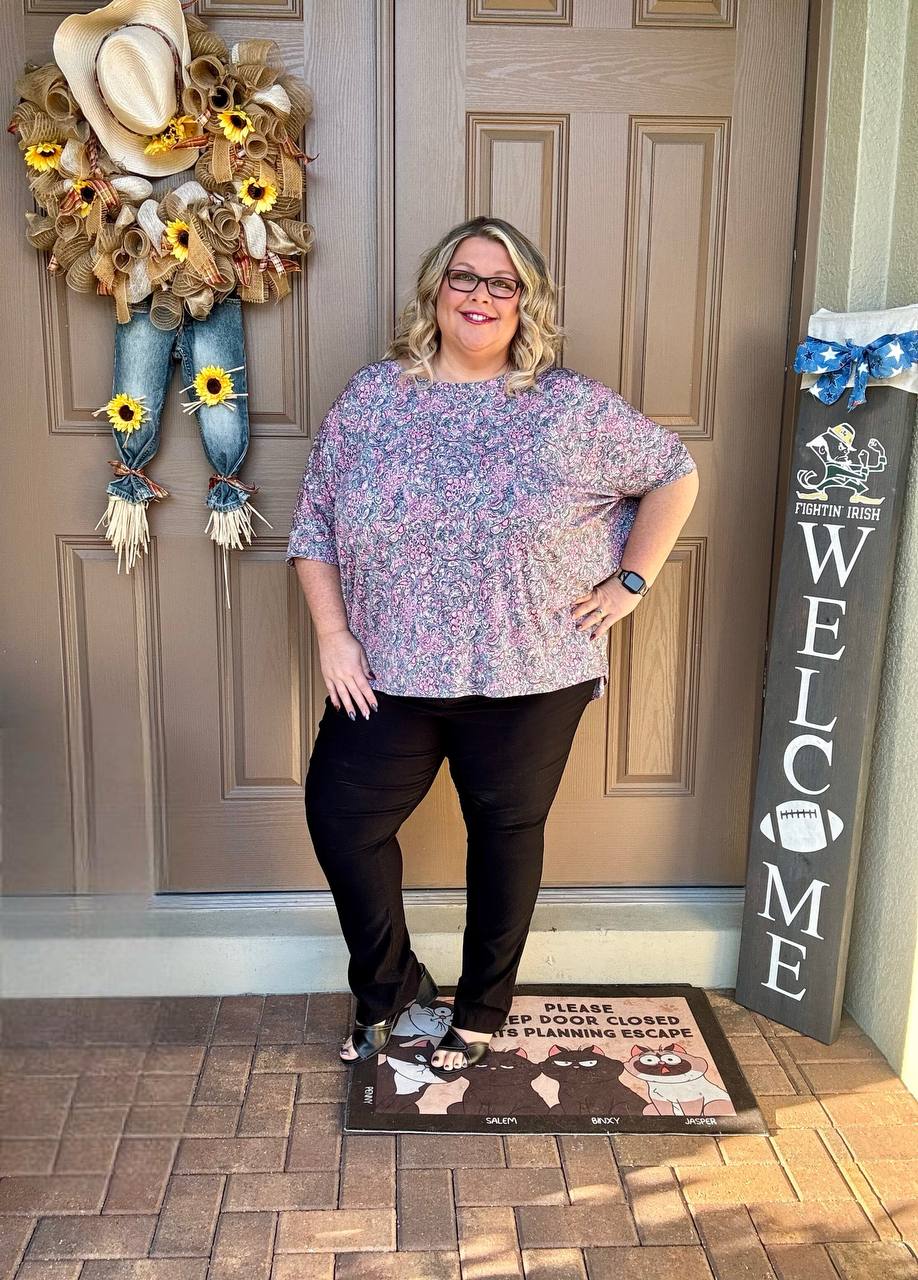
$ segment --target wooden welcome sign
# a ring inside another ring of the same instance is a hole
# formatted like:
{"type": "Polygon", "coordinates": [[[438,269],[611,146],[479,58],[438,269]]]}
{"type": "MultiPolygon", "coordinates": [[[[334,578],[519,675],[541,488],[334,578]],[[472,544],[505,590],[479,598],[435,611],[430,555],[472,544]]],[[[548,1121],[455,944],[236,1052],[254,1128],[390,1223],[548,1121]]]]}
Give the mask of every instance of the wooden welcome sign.
{"type": "Polygon", "coordinates": [[[846,409],[847,396],[828,406],[809,394],[801,396],[784,533],[776,607],[767,667],[764,713],[750,840],[745,905],[736,990],[737,1002],[823,1042],[832,1043],[839,1026],[873,734],[898,531],[918,397],[893,387],[871,386],[864,405],[846,409]]]}

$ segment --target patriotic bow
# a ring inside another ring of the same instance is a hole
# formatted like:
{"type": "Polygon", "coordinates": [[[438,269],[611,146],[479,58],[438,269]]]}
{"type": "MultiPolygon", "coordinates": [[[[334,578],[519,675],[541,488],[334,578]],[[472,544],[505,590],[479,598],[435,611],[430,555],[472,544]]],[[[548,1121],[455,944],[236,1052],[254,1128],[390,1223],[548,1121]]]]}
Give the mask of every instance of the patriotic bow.
{"type": "Polygon", "coordinates": [[[798,346],[794,363],[794,371],[820,374],[811,390],[823,403],[830,404],[840,399],[853,367],[854,381],[846,407],[853,408],[866,402],[867,378],[881,379],[893,377],[918,360],[918,330],[895,334],[885,334],[862,346],[849,339],[842,342],[833,342],[809,336],[798,346]]]}

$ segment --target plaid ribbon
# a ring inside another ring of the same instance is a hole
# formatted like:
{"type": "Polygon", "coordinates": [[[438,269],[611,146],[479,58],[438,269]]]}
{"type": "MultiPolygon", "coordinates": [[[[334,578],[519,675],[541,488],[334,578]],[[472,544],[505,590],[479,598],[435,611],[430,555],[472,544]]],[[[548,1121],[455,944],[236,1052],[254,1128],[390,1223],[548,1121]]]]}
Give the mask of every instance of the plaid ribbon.
{"type": "MultiPolygon", "coordinates": [[[[99,195],[107,210],[111,213],[117,213],[121,206],[121,201],[117,191],[108,180],[102,174],[84,179],[79,179],[80,188],[89,188],[99,195]]],[[[61,213],[69,213],[83,202],[83,197],[80,190],[72,186],[61,201],[59,208],[61,213]]]]}
{"type": "Polygon", "coordinates": [[[289,134],[285,134],[282,139],[280,145],[282,150],[295,159],[302,159],[311,162],[318,158],[319,152],[314,156],[310,156],[304,151],[299,146],[296,142],[289,134]]]}
{"type": "Polygon", "coordinates": [[[264,272],[271,268],[279,275],[301,271],[300,264],[294,259],[277,255],[272,251],[268,250],[262,259],[254,259],[243,251],[237,251],[233,256],[233,260],[238,269],[241,280],[244,286],[248,286],[252,280],[253,266],[256,262],[259,272],[264,272]]]}
{"type": "Polygon", "coordinates": [[[208,485],[208,492],[215,487],[218,483],[222,481],[230,485],[240,491],[250,494],[258,493],[258,485],[248,485],[241,481],[238,477],[219,474],[215,474],[210,477],[208,485]]]}
{"type": "Polygon", "coordinates": [[[885,334],[862,346],[849,339],[842,342],[833,342],[808,336],[797,348],[794,364],[794,371],[820,375],[810,391],[823,403],[832,404],[840,398],[853,368],[854,381],[847,404],[848,409],[865,403],[868,378],[881,379],[893,377],[918,361],[918,330],[895,334],[885,334]]]}
{"type": "Polygon", "coordinates": [[[168,489],[149,478],[141,468],[133,468],[126,465],[119,459],[114,460],[108,459],[108,463],[112,468],[116,477],[128,475],[133,475],[139,478],[151,489],[153,500],[168,496],[168,489]]]}
{"type": "MultiPolygon", "coordinates": [[[[173,144],[170,150],[177,150],[201,148],[205,147],[209,140],[208,134],[200,134],[198,135],[173,144]]],[[[202,123],[199,119],[198,123],[202,123]]]]}

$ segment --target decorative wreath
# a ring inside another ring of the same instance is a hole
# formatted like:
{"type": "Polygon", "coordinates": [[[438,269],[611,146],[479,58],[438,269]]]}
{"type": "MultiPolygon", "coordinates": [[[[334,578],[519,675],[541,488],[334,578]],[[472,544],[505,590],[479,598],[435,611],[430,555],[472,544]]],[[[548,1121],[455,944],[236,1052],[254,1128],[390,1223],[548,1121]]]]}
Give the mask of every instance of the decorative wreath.
{"type": "Polygon", "coordinates": [[[69,288],[112,296],[118,323],[130,321],[130,306],[150,297],[150,321],[163,331],[178,327],[184,311],[197,320],[207,316],[214,304],[235,293],[245,302],[260,303],[290,293],[289,278],[315,243],[314,227],[300,219],[304,164],[316,159],[302,151],[296,141],[312,111],[312,93],[300,78],[286,73],[275,41],[248,38],[230,48],[196,16],[185,15],[191,56],[178,114],[143,149],[150,156],[178,149],[199,151],[192,179],[159,197],[148,178],[122,170],[107,153],[78,106],[57,63],[28,67],[15,85],[19,100],[7,129],[18,136],[33,197],[42,212],[27,212],[29,242],[49,254],[48,271],[64,275],[69,288]]]}

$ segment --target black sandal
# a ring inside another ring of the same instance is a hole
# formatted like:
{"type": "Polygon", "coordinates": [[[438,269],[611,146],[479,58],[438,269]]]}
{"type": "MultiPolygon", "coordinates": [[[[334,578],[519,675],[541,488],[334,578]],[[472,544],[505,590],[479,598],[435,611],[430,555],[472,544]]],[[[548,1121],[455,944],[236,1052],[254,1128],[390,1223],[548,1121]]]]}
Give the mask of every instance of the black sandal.
{"type": "Polygon", "coordinates": [[[464,1054],[466,1061],[462,1066],[456,1067],[434,1066],[429,1059],[427,1063],[428,1069],[447,1080],[483,1060],[490,1051],[490,1041],[481,1041],[467,1042],[451,1025],[430,1055],[439,1050],[458,1050],[464,1054]]]}
{"type": "Polygon", "coordinates": [[[404,1009],[415,1003],[428,1008],[436,1001],[440,991],[426,967],[422,964],[422,972],[417,994],[387,1019],[371,1024],[364,1024],[356,1020],[351,1035],[356,1057],[345,1057],[339,1052],[339,1060],[349,1066],[372,1057],[379,1053],[386,1045],[391,1037],[394,1026],[404,1009]]]}

